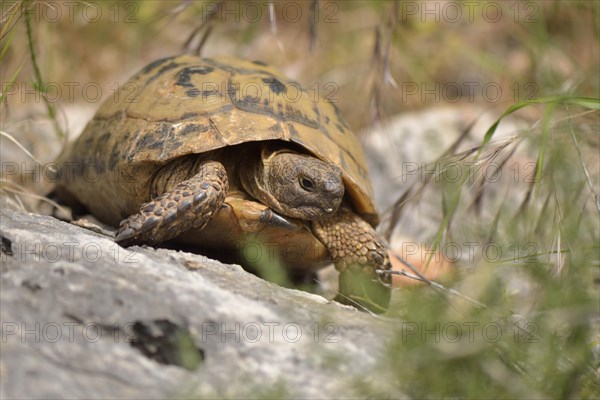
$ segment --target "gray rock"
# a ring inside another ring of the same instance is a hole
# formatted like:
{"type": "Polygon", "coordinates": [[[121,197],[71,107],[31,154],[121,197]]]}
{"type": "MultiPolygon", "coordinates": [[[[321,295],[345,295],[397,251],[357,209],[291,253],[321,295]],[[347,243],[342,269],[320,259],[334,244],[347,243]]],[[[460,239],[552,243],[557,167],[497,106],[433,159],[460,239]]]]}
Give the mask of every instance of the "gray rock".
{"type": "Polygon", "coordinates": [[[280,396],[312,398],[361,396],[359,382],[378,386],[378,362],[395,326],[393,321],[337,304],[319,296],[280,287],[249,274],[239,266],[222,264],[202,256],[173,250],[136,247],[125,249],[118,246],[107,236],[47,217],[5,209],[1,212],[1,324],[0,393],[2,398],[106,398],[251,397],[280,396]]]}

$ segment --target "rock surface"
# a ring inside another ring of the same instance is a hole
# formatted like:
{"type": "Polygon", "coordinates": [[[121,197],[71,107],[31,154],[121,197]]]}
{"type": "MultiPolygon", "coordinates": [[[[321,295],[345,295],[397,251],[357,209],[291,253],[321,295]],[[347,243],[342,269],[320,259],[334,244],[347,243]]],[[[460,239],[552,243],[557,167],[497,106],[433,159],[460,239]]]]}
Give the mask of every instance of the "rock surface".
{"type": "Polygon", "coordinates": [[[391,320],[361,312],[304,292],[283,288],[251,275],[238,266],[224,264],[198,255],[172,250],[134,247],[130,249],[119,248],[109,237],[48,217],[5,209],[0,211],[1,259],[1,325],[0,393],[2,398],[102,398],[263,397],[267,396],[312,398],[360,396],[360,382],[378,385],[377,363],[396,324],[391,320]]]}

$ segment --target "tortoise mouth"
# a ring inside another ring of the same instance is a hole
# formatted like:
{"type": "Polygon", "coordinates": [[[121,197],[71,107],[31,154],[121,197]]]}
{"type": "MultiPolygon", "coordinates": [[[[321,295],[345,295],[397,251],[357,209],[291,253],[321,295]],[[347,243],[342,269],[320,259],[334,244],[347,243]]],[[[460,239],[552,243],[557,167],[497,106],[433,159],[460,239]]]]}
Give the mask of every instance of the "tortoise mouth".
{"type": "Polygon", "coordinates": [[[311,221],[321,219],[325,219],[330,217],[336,213],[339,207],[327,207],[325,208],[317,206],[299,206],[280,211],[281,214],[294,218],[311,221]]]}

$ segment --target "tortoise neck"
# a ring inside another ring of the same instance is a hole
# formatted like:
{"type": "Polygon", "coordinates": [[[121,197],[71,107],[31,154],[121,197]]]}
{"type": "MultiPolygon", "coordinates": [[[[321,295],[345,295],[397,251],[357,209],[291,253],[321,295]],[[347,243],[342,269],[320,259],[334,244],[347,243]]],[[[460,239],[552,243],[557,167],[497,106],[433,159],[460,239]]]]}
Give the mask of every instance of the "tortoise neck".
{"type": "Polygon", "coordinates": [[[255,199],[263,202],[262,190],[260,189],[264,187],[264,167],[262,157],[262,151],[259,149],[249,149],[246,148],[239,153],[240,156],[236,163],[236,168],[238,173],[239,180],[243,189],[255,199]]]}
{"type": "Polygon", "coordinates": [[[243,156],[238,163],[239,178],[243,189],[255,199],[264,204],[276,210],[281,210],[281,206],[278,200],[274,196],[272,187],[273,183],[268,181],[268,175],[265,170],[275,155],[284,152],[290,152],[289,149],[282,148],[274,144],[260,143],[258,148],[245,147],[246,151],[242,152],[243,156]]]}

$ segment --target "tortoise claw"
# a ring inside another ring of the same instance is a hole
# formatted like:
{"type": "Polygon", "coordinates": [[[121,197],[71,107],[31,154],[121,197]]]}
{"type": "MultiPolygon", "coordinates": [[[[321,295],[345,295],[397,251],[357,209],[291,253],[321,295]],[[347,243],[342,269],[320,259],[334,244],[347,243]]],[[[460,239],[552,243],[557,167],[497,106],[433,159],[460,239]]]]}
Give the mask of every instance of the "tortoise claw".
{"type": "Polygon", "coordinates": [[[260,215],[260,221],[269,225],[277,226],[277,227],[286,229],[293,230],[297,229],[297,225],[293,224],[289,220],[270,209],[265,209],[260,215]]]}
{"type": "Polygon", "coordinates": [[[116,238],[115,236],[115,241],[119,243],[122,243],[128,239],[132,239],[135,235],[135,231],[134,230],[130,228],[125,228],[127,229],[120,229],[117,233],[116,238]]]}

